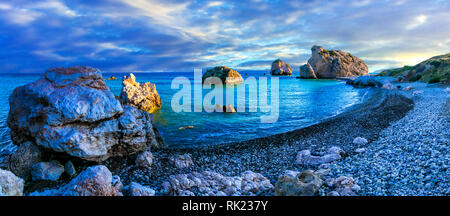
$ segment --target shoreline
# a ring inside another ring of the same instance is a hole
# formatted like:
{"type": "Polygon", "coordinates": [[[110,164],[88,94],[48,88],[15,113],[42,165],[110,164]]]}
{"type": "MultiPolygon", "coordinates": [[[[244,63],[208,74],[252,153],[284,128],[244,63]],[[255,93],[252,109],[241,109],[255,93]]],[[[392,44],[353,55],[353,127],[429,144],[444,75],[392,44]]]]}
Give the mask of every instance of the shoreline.
{"type": "Polygon", "coordinates": [[[346,156],[351,155],[354,149],[367,146],[358,146],[352,143],[355,137],[366,137],[371,142],[377,139],[379,133],[393,122],[403,118],[413,107],[413,101],[393,91],[381,89],[370,89],[365,100],[348,108],[344,112],[313,125],[287,132],[240,142],[192,148],[174,148],[163,150],[151,151],[155,157],[151,170],[143,170],[132,166],[128,169],[135,162],[133,157],[118,163],[113,159],[108,161],[107,165],[115,175],[119,175],[124,183],[137,182],[143,185],[148,185],[156,191],[156,195],[167,195],[162,185],[172,175],[206,171],[216,172],[225,176],[238,176],[248,170],[261,174],[269,179],[271,183],[275,185],[276,179],[287,170],[293,170],[302,171],[306,169],[312,169],[317,170],[317,166],[303,166],[295,164],[296,153],[307,148],[314,154],[323,154],[330,146],[338,146],[347,152],[346,156]],[[175,154],[190,154],[194,163],[191,167],[180,169],[173,167],[168,159],[175,154]]]}

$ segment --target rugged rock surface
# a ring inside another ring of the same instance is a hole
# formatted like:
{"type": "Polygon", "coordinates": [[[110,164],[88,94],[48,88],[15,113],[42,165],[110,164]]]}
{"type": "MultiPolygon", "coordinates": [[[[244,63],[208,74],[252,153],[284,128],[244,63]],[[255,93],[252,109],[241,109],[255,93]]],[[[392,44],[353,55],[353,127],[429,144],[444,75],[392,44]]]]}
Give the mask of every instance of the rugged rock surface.
{"type": "Polygon", "coordinates": [[[9,169],[16,175],[26,180],[31,174],[31,169],[32,165],[41,162],[43,154],[39,146],[36,145],[32,142],[28,141],[19,146],[15,152],[10,156],[9,161],[9,169]]]}
{"type": "Polygon", "coordinates": [[[170,180],[162,184],[167,192],[172,195],[187,196],[199,195],[216,196],[222,196],[229,195],[227,196],[254,195],[258,195],[264,193],[273,193],[273,186],[268,179],[260,174],[249,171],[244,172],[241,176],[228,177],[214,172],[205,171],[201,173],[195,172],[187,174],[180,174],[169,176],[170,180]]]}
{"type": "Polygon", "coordinates": [[[105,166],[100,165],[89,167],[82,172],[75,178],[65,185],[57,189],[47,190],[40,192],[34,192],[29,195],[34,196],[122,196],[121,187],[116,187],[121,185],[114,179],[111,173],[105,166]]]}
{"type": "Polygon", "coordinates": [[[0,195],[5,196],[22,196],[24,184],[24,181],[20,178],[14,175],[12,172],[5,170],[0,169],[0,195]]]}
{"type": "Polygon", "coordinates": [[[282,61],[283,60],[278,59],[274,61],[271,66],[271,72],[270,70],[271,75],[292,75],[292,70],[289,64],[282,61]]]}
{"type": "Polygon", "coordinates": [[[243,79],[241,75],[236,71],[232,69],[225,66],[218,66],[211,69],[209,69],[203,74],[202,79],[202,83],[205,84],[212,84],[215,82],[206,78],[212,77],[216,77],[220,79],[224,85],[230,85],[241,84],[243,83],[243,79]]]}
{"type": "Polygon", "coordinates": [[[337,50],[332,50],[328,51],[323,48],[319,46],[313,46],[311,49],[312,55],[307,64],[300,67],[300,74],[301,78],[329,78],[344,77],[365,75],[368,74],[368,67],[363,61],[349,53],[337,50]]]}
{"type": "Polygon", "coordinates": [[[132,182],[131,184],[123,188],[123,191],[125,195],[130,196],[153,196],[155,195],[155,191],[154,190],[150,188],[139,184],[135,182],[132,182]]]}
{"type": "Polygon", "coordinates": [[[57,161],[53,161],[49,162],[40,162],[36,164],[33,165],[31,170],[32,180],[34,181],[43,180],[54,181],[58,180],[64,171],[64,166],[62,165],[57,161]]]}
{"type": "Polygon", "coordinates": [[[345,153],[341,148],[337,147],[331,147],[325,155],[321,156],[315,156],[310,154],[312,153],[308,150],[303,150],[298,153],[296,159],[296,163],[302,165],[317,165],[327,163],[329,163],[336,160],[340,160],[345,153]]]}
{"type": "Polygon", "coordinates": [[[130,76],[124,76],[122,83],[123,85],[120,97],[123,103],[151,113],[156,110],[161,108],[162,102],[155,85],[148,82],[141,84],[136,81],[134,74],[130,73],[130,76]]]}
{"type": "Polygon", "coordinates": [[[91,161],[102,161],[112,156],[122,156],[136,153],[145,149],[150,145],[159,146],[151,121],[150,114],[130,106],[122,107],[118,99],[110,92],[103,79],[99,70],[94,68],[77,66],[69,68],[58,68],[47,70],[43,78],[15,89],[9,99],[10,109],[7,123],[11,131],[11,136],[14,144],[20,146],[29,141],[37,145],[56,152],[62,152],[72,156],[91,161]]]}
{"type": "Polygon", "coordinates": [[[317,194],[319,190],[323,183],[320,175],[311,170],[306,170],[300,173],[301,172],[287,170],[284,175],[280,176],[277,181],[275,185],[275,196],[313,196],[317,194]]]}

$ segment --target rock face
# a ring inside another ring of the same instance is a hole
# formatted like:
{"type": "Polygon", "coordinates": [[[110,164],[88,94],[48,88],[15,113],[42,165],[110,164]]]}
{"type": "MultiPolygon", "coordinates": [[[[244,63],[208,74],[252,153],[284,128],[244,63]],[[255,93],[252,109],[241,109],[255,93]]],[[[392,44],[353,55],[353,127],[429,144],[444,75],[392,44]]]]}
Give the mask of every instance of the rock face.
{"type": "Polygon", "coordinates": [[[64,171],[64,166],[62,165],[57,161],[53,161],[49,162],[41,162],[33,165],[31,171],[32,179],[33,181],[42,180],[54,181],[58,180],[61,175],[64,171]]]}
{"type": "Polygon", "coordinates": [[[202,79],[202,83],[205,84],[213,84],[213,81],[209,80],[207,80],[207,78],[212,77],[216,77],[220,79],[224,85],[230,85],[241,84],[243,83],[243,79],[241,75],[236,71],[232,69],[225,66],[218,66],[211,69],[209,69],[203,74],[202,79]]]}
{"type": "Polygon", "coordinates": [[[279,177],[275,185],[275,196],[313,196],[317,194],[319,190],[323,183],[323,181],[318,174],[314,173],[314,171],[310,170],[306,170],[300,173],[300,172],[293,171],[287,170],[285,174],[279,177]]]}
{"type": "Polygon", "coordinates": [[[313,46],[311,49],[312,55],[307,64],[300,67],[300,74],[301,78],[307,78],[311,79],[322,78],[329,78],[344,77],[365,75],[368,74],[368,67],[363,61],[356,57],[346,52],[336,50],[332,50],[328,51],[323,48],[319,46],[313,46]]]}
{"type": "Polygon", "coordinates": [[[298,153],[296,159],[296,163],[302,165],[317,165],[322,164],[329,163],[336,160],[340,160],[345,153],[341,148],[337,147],[331,147],[325,155],[321,156],[315,156],[310,154],[312,153],[308,150],[303,150],[298,153]]]}
{"type": "Polygon", "coordinates": [[[48,150],[65,153],[69,155],[91,161],[102,161],[112,156],[122,156],[139,152],[145,149],[150,145],[159,145],[152,126],[150,114],[130,106],[122,106],[119,101],[109,90],[104,81],[99,70],[94,68],[77,66],[69,68],[58,68],[47,70],[43,78],[15,89],[9,99],[10,109],[7,123],[11,131],[11,137],[14,144],[20,146],[29,141],[48,150]]]}
{"type": "Polygon", "coordinates": [[[31,169],[32,165],[41,162],[42,157],[42,153],[40,147],[36,145],[32,142],[28,141],[19,146],[15,152],[10,156],[9,161],[9,169],[16,175],[26,180],[31,174],[31,169]]]}
{"type": "Polygon", "coordinates": [[[115,187],[115,185],[122,185],[114,181],[113,177],[111,173],[105,166],[101,165],[89,167],[82,172],[75,178],[65,185],[57,189],[50,190],[46,190],[42,192],[34,192],[29,195],[36,196],[122,196],[122,194],[119,187],[115,187]]]}
{"type": "Polygon", "coordinates": [[[278,59],[274,61],[271,66],[271,75],[292,75],[292,70],[289,64],[286,63],[279,59],[278,59]]]}
{"type": "Polygon", "coordinates": [[[24,184],[24,181],[20,178],[14,175],[12,172],[5,170],[0,169],[0,195],[7,196],[22,196],[24,184]]]}
{"type": "Polygon", "coordinates": [[[212,196],[224,196],[257,195],[263,193],[273,193],[273,186],[268,179],[260,174],[249,171],[244,172],[241,176],[228,177],[214,172],[205,171],[201,173],[195,172],[187,174],[183,174],[173,175],[169,177],[170,180],[162,184],[167,192],[172,195],[185,196],[201,195],[212,196]]]}
{"type": "Polygon", "coordinates": [[[141,84],[137,82],[135,77],[131,72],[130,76],[125,76],[122,81],[123,87],[121,92],[120,97],[124,104],[126,104],[151,113],[156,110],[161,108],[162,102],[160,97],[156,89],[155,85],[148,82],[141,84]]]}

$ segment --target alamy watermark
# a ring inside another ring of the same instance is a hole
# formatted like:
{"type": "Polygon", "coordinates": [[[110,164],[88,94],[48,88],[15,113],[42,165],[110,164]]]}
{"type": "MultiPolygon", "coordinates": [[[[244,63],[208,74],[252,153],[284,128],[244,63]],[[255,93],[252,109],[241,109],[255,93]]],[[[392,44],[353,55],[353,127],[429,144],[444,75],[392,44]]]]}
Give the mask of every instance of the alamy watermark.
{"type": "Polygon", "coordinates": [[[193,83],[186,77],[180,76],[173,79],[171,85],[171,89],[179,89],[179,91],[173,95],[171,102],[171,107],[174,112],[223,112],[223,106],[236,107],[236,112],[246,112],[246,101],[248,102],[248,112],[261,112],[267,114],[259,116],[261,123],[272,123],[277,121],[279,116],[279,81],[278,77],[270,77],[270,105],[268,101],[268,81],[267,77],[259,77],[259,83],[256,78],[251,76],[244,79],[243,83],[235,86],[224,86],[222,80],[217,77],[209,77],[203,84],[202,79],[202,69],[194,69],[194,78],[193,83]],[[249,91],[249,98],[246,100],[246,87],[255,91],[249,91]],[[212,89],[203,97],[202,89],[212,89]],[[237,91],[237,106],[235,106],[235,94],[234,87],[237,91]],[[192,89],[194,94],[192,99],[192,89]],[[224,90],[225,92],[225,101],[224,98],[224,90]]]}

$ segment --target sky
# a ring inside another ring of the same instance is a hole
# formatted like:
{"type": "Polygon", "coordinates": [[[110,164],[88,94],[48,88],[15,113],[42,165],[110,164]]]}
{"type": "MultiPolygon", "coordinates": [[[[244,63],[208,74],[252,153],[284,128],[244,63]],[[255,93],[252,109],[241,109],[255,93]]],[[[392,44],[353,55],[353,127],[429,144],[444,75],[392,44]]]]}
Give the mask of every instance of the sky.
{"type": "Polygon", "coordinates": [[[295,71],[310,58],[312,45],[320,45],[327,49],[335,49],[349,52],[365,61],[371,72],[382,69],[415,64],[430,57],[450,52],[450,1],[444,0],[338,0],[328,1],[318,0],[300,1],[255,0],[219,1],[135,0],[81,0],[75,1],[53,0],[0,0],[0,72],[15,73],[44,72],[48,67],[86,65],[98,68],[105,72],[176,71],[191,71],[195,68],[202,68],[224,65],[240,70],[269,70],[272,61],[279,58],[290,64],[295,71]]]}

